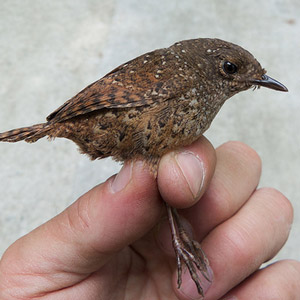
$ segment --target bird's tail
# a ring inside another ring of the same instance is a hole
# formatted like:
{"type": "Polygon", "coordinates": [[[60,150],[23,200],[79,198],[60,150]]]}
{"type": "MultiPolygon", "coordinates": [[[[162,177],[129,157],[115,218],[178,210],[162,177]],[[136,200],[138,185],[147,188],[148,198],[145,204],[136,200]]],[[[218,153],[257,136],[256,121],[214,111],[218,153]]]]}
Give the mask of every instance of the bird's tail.
{"type": "Polygon", "coordinates": [[[41,124],[37,124],[29,127],[25,127],[11,130],[6,132],[0,133],[0,142],[17,142],[23,140],[30,143],[34,142],[48,134],[47,133],[49,129],[50,129],[48,124],[47,123],[43,123],[41,124]]]}

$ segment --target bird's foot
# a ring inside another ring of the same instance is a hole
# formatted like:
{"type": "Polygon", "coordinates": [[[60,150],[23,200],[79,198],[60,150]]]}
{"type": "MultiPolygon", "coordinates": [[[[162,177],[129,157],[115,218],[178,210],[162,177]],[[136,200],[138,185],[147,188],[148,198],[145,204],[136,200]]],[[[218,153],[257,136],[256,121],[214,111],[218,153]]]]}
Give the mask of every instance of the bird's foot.
{"type": "Polygon", "coordinates": [[[209,262],[201,248],[200,244],[196,241],[191,239],[183,227],[181,223],[176,209],[172,208],[167,203],[168,216],[172,234],[172,239],[173,245],[176,255],[177,264],[178,272],[178,278],[177,280],[178,288],[180,288],[182,281],[182,262],[184,263],[189,271],[191,277],[195,283],[199,294],[204,297],[204,292],[201,283],[201,275],[209,282],[211,282],[210,275],[208,269],[209,262]]]}

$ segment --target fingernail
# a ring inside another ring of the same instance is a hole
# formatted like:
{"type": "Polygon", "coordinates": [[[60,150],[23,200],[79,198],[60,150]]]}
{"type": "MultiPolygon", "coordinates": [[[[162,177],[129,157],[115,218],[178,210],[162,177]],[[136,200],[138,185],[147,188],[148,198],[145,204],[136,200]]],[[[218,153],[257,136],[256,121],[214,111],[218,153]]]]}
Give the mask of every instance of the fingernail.
{"type": "MultiPolygon", "coordinates": [[[[182,284],[180,288],[181,293],[185,295],[188,299],[195,300],[204,299],[198,292],[197,288],[187,268],[184,269],[182,276],[182,284]]],[[[198,269],[197,271],[198,275],[200,278],[201,283],[201,287],[203,290],[203,294],[205,295],[212,283],[213,277],[213,272],[209,265],[208,267],[207,274],[211,282],[206,279],[205,278],[198,269]]]]}
{"type": "Polygon", "coordinates": [[[125,188],[130,181],[132,176],[132,172],[133,162],[128,162],[130,163],[125,163],[119,172],[115,177],[111,183],[111,189],[113,193],[116,193],[120,191],[125,188]]]}
{"type": "Polygon", "coordinates": [[[196,200],[199,197],[201,190],[203,186],[205,175],[205,171],[203,163],[201,159],[193,153],[189,151],[179,152],[175,157],[175,158],[187,182],[192,194],[196,200]]]}

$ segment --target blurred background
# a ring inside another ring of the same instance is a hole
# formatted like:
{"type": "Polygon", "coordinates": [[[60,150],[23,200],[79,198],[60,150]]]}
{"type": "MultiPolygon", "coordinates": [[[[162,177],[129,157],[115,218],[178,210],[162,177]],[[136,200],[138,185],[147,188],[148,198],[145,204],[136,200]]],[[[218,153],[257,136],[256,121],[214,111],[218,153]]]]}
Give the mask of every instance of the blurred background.
{"type": "MultiPolygon", "coordinates": [[[[179,40],[201,37],[216,37],[239,44],[251,52],[268,71],[268,75],[277,79],[289,88],[289,94],[265,89],[240,93],[225,104],[206,135],[215,147],[229,140],[240,140],[254,148],[262,158],[263,168],[261,186],[272,186],[284,193],[294,205],[295,213],[294,225],[289,240],[276,259],[294,258],[299,260],[300,237],[300,113],[299,89],[300,35],[300,2],[296,0],[244,1],[191,0],[187,1],[171,0],[85,0],[54,0],[50,1],[36,0],[0,0],[0,131],[43,122],[48,114],[89,84],[103,76],[116,66],[145,52],[158,48],[167,47],[179,40]]],[[[20,143],[14,144],[0,143],[0,256],[11,243],[60,212],[81,195],[119,170],[121,166],[109,159],[92,162],[85,156],[79,154],[76,145],[67,140],[57,139],[51,143],[45,138],[34,144],[20,143]]]]}

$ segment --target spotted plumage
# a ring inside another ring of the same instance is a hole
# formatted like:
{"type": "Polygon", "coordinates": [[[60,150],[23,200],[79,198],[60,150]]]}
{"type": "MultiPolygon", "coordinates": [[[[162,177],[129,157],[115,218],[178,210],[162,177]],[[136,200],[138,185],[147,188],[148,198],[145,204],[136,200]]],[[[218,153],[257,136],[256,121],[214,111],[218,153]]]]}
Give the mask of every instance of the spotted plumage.
{"type": "Polygon", "coordinates": [[[168,151],[191,143],[201,135],[206,130],[226,99],[238,92],[260,83],[265,72],[249,52],[236,45],[218,39],[196,39],[179,42],[168,48],[156,50],[140,56],[118,67],[99,80],[91,84],[61,106],[47,117],[47,123],[19,129],[0,134],[0,141],[14,142],[24,139],[28,142],[33,142],[46,135],[51,138],[62,137],[70,139],[78,145],[82,153],[86,153],[93,159],[111,156],[120,161],[136,158],[147,160],[155,173],[157,164],[161,156],[168,151]],[[224,68],[224,62],[229,62],[238,67],[236,74],[228,74],[224,68]]]}
{"type": "MultiPolygon", "coordinates": [[[[102,78],[88,86],[49,115],[45,123],[8,131],[0,134],[0,141],[15,142],[22,140],[34,142],[45,136],[52,138],[60,137],[72,140],[79,146],[81,152],[89,155],[92,160],[110,156],[119,161],[141,159],[150,165],[152,172],[156,175],[158,162],[161,156],[171,150],[190,144],[205,132],[225,101],[235,94],[254,86],[263,86],[282,91],[288,91],[283,85],[266,75],[265,71],[250,53],[237,45],[217,39],[195,39],[178,42],[170,47],[153,51],[140,56],[118,67],[102,78]]],[[[207,270],[205,257],[199,245],[187,239],[175,212],[168,207],[170,225],[179,230],[179,237],[173,234],[174,246],[178,259],[179,278],[178,286],[181,282],[181,259],[185,262],[201,295],[202,289],[193,264],[205,275],[207,270]]]]}

